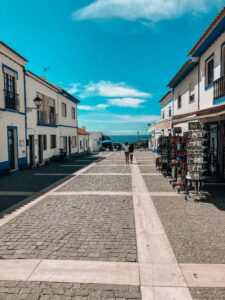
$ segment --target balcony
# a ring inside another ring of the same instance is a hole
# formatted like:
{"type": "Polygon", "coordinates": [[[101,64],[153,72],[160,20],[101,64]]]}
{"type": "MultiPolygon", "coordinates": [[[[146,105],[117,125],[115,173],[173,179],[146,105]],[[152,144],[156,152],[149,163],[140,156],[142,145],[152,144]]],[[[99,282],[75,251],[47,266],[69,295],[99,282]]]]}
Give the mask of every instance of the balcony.
{"type": "Polygon", "coordinates": [[[38,121],[39,125],[41,122],[41,124],[50,125],[56,126],[58,123],[58,115],[54,113],[50,113],[46,111],[38,111],[38,121]]]}
{"type": "Polygon", "coordinates": [[[214,81],[213,86],[214,97],[214,101],[222,98],[225,97],[225,76],[222,76],[222,77],[214,81]]]}
{"type": "Polygon", "coordinates": [[[6,90],[4,90],[5,100],[5,109],[10,110],[20,111],[20,103],[19,94],[14,94],[16,93],[6,90]]]}

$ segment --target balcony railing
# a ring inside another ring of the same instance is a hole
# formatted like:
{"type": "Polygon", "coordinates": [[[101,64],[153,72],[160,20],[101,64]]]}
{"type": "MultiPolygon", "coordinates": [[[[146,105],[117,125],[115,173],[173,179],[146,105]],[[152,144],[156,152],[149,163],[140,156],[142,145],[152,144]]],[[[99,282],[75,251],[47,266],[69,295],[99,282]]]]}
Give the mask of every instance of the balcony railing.
{"type": "Polygon", "coordinates": [[[50,114],[46,111],[38,111],[38,123],[42,123],[52,125],[57,125],[58,123],[58,115],[54,113],[50,113],[50,114]]]}
{"type": "Polygon", "coordinates": [[[220,78],[216,80],[215,80],[213,85],[214,87],[214,100],[215,100],[225,97],[225,76],[224,76],[220,78]]]}
{"type": "Polygon", "coordinates": [[[6,90],[4,90],[5,98],[5,109],[9,109],[13,110],[20,111],[20,103],[19,94],[14,94],[16,93],[6,90]]]}

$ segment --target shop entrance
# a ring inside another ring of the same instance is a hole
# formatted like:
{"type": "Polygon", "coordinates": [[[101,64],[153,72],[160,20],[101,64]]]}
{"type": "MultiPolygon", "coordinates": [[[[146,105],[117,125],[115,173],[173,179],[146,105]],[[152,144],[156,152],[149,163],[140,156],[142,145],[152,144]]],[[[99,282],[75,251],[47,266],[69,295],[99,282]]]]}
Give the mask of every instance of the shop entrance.
{"type": "Polygon", "coordinates": [[[35,154],[34,139],[34,135],[29,135],[29,159],[30,165],[32,168],[35,164],[35,154]]]}
{"type": "Polygon", "coordinates": [[[43,137],[42,135],[38,135],[38,154],[39,164],[42,164],[43,162],[43,137]]]}
{"type": "Polygon", "coordinates": [[[8,157],[9,161],[10,169],[13,170],[17,169],[18,160],[17,149],[17,128],[9,127],[8,130],[8,157]]]}

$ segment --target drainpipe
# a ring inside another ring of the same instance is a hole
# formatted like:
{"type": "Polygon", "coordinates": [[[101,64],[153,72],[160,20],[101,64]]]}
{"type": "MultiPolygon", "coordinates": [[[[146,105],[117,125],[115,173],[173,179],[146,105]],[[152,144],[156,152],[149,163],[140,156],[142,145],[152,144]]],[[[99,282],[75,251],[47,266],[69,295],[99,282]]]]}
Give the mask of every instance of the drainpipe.
{"type": "Polygon", "coordinates": [[[27,100],[26,85],[26,72],[25,67],[23,67],[24,83],[24,102],[25,118],[25,146],[26,154],[27,166],[28,164],[28,155],[27,146],[28,148],[27,142],[28,138],[27,133],[27,100]]]}

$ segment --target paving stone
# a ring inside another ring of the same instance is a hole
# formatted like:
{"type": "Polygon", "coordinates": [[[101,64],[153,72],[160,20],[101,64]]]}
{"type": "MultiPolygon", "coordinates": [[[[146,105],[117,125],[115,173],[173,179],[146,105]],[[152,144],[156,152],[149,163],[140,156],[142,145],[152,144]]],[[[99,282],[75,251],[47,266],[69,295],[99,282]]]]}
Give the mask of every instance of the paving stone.
{"type": "Polygon", "coordinates": [[[197,203],[190,201],[185,201],[183,197],[154,197],[152,198],[172,247],[179,263],[219,264],[225,264],[225,230],[224,232],[225,224],[225,210],[220,210],[215,206],[208,203],[197,203]]]}
{"type": "Polygon", "coordinates": [[[193,300],[224,300],[225,298],[225,288],[191,288],[189,289],[192,296],[193,300]]]}
{"type": "Polygon", "coordinates": [[[149,191],[150,192],[169,192],[173,191],[173,190],[170,184],[168,179],[163,177],[164,176],[143,176],[144,180],[149,191]]]}
{"type": "Polygon", "coordinates": [[[92,167],[87,171],[85,173],[116,173],[131,173],[131,169],[130,166],[113,166],[107,167],[109,166],[103,166],[98,164],[98,166],[92,167]]]}
{"type": "MultiPolygon", "coordinates": [[[[0,300],[16,300],[20,299],[35,300],[73,300],[77,299],[82,300],[86,299],[89,300],[101,300],[108,299],[106,300],[114,299],[112,300],[119,299],[128,300],[132,299],[141,300],[141,295],[139,287],[132,287],[132,291],[130,290],[130,286],[106,285],[86,284],[79,284],[79,288],[77,284],[73,284],[61,283],[60,286],[61,291],[59,296],[56,290],[57,286],[55,283],[47,282],[41,283],[37,282],[39,289],[34,291],[31,287],[33,283],[31,282],[26,282],[17,290],[13,287],[9,287],[7,281],[2,281],[1,284],[3,287],[7,288],[6,292],[0,292],[0,300]],[[49,294],[45,296],[44,292],[46,288],[52,292],[49,294]],[[71,295],[68,295],[68,291],[71,291],[71,295]],[[117,297],[118,294],[121,297],[117,297]],[[27,293],[28,289],[30,291],[27,293]]],[[[14,282],[19,286],[21,282],[14,282]]]]}
{"type": "Polygon", "coordinates": [[[131,178],[131,176],[127,176],[123,175],[123,176],[118,175],[112,176],[114,175],[106,176],[90,176],[86,175],[88,176],[80,176],[74,179],[59,189],[58,192],[61,191],[132,191],[131,178]]]}
{"type": "Polygon", "coordinates": [[[45,200],[40,202],[10,222],[1,227],[0,236],[0,245],[4,245],[8,247],[0,247],[0,258],[6,259],[33,258],[85,260],[137,262],[136,237],[134,219],[133,202],[131,196],[83,196],[48,196],[45,200]]]}

